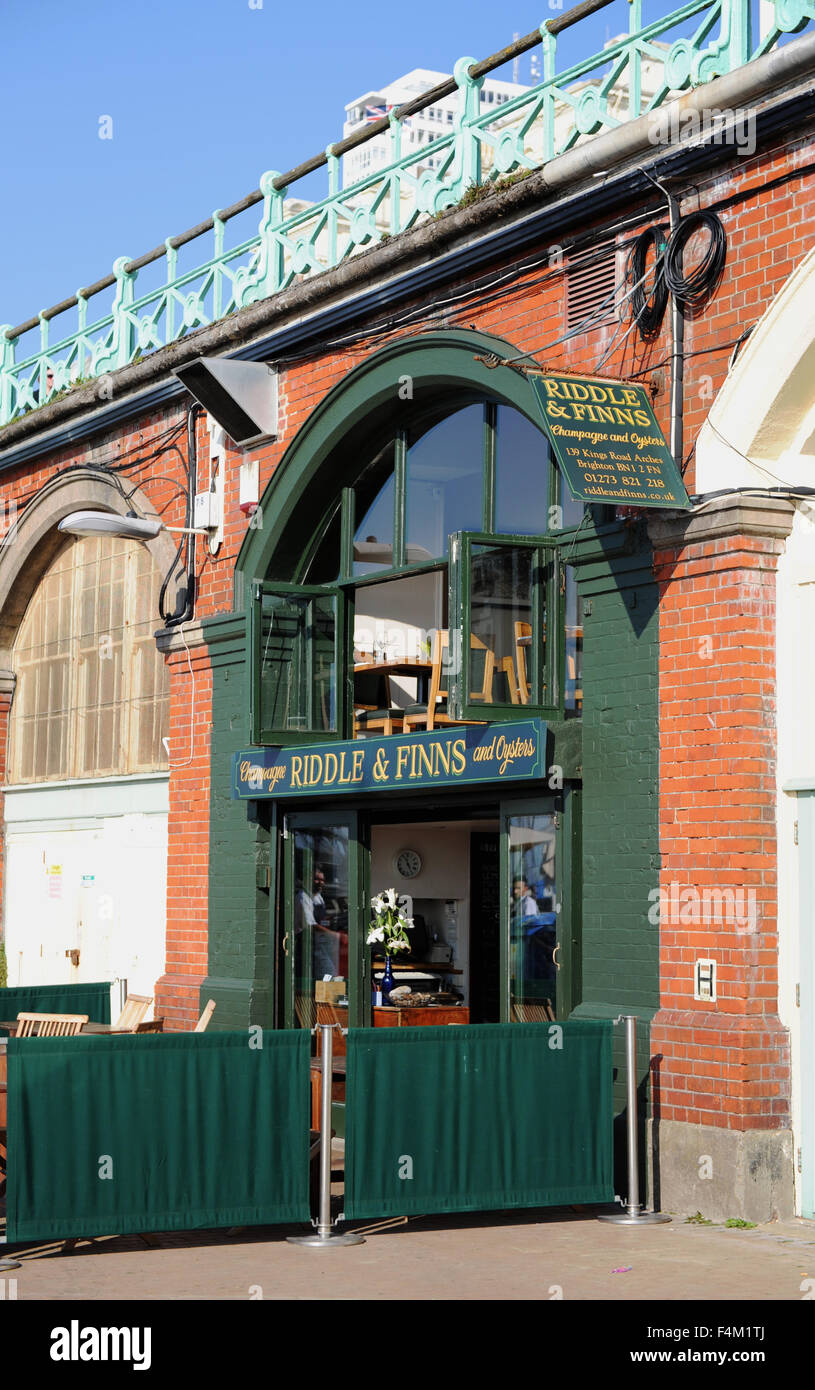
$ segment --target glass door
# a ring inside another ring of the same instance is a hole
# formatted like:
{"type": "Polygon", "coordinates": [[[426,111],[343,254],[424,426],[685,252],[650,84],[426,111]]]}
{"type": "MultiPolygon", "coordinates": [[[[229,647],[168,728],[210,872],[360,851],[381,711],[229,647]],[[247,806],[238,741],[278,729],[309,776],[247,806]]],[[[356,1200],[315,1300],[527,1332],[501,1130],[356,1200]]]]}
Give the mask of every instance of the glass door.
{"type": "Polygon", "coordinates": [[[570,1009],[560,978],[564,964],[564,945],[567,940],[562,847],[563,814],[552,797],[520,802],[501,803],[501,880],[503,1019],[512,1022],[539,1022],[565,1015],[570,1009]]]}
{"type": "Polygon", "coordinates": [[[282,904],[283,1014],[285,1027],[313,1029],[316,1024],[334,1022],[344,1027],[359,1026],[362,1020],[362,910],[365,899],[362,877],[364,870],[357,832],[357,817],[355,813],[331,814],[287,814],[283,827],[284,865],[282,904]]]}

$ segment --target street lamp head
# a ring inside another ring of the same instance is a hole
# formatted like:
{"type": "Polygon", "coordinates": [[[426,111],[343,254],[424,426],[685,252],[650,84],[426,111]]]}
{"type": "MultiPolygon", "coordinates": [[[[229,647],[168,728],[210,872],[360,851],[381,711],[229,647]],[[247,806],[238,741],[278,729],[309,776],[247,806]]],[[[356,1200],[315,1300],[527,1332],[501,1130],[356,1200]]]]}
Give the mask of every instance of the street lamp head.
{"type": "Polygon", "coordinates": [[[71,513],[58,524],[59,532],[83,537],[105,535],[137,540],[145,542],[155,538],[164,527],[159,520],[99,511],[85,510],[71,513]]]}

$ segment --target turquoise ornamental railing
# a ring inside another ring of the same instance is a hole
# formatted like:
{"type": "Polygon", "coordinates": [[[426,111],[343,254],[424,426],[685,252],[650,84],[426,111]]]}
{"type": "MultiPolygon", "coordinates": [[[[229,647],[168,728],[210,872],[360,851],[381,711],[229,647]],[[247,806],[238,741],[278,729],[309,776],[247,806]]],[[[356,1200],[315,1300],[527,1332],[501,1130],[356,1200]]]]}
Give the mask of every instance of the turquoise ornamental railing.
{"type": "Polygon", "coordinates": [[[657,108],[671,96],[730,72],[771,50],[786,35],[800,31],[815,18],[815,0],[779,0],[762,7],[762,26],[758,22],[758,0],[693,0],[647,24],[643,18],[643,0],[626,0],[627,31],[594,54],[557,72],[559,35],[598,8],[622,15],[624,0],[585,0],[575,10],[545,22],[532,35],[482,63],[465,57],[455,65],[454,78],[284,175],[267,171],[253,194],[135,260],[119,257],[111,274],[19,326],[0,326],[0,427],[86,381],[102,376],[299,280],[340,265],[355,254],[459,203],[471,187],[530,172],[584,140],[657,108]],[[510,101],[483,110],[480,94],[485,74],[538,43],[542,46],[541,80],[510,101]],[[457,90],[458,110],[452,126],[440,139],[403,152],[403,132],[412,115],[457,90]],[[341,187],[341,156],[350,149],[376,138],[389,140],[389,162],[348,187],[341,187]],[[291,185],[326,167],[328,190],[320,201],[306,203],[291,196],[291,185]],[[204,246],[211,235],[209,259],[184,269],[178,257],[187,245],[204,246]],[[263,202],[259,229],[245,226],[248,209],[263,202]],[[164,274],[149,280],[143,272],[164,262],[164,274]],[[239,235],[226,246],[227,224],[239,235]]]}

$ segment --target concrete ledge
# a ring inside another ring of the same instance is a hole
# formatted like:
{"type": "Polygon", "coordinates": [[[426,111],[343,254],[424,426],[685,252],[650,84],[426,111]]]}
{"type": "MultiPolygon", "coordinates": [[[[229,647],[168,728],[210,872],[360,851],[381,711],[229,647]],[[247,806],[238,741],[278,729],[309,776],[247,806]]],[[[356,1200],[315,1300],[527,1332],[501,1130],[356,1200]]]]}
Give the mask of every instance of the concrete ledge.
{"type": "Polygon", "coordinates": [[[785,539],[791,531],[795,514],[795,504],[783,497],[751,497],[734,493],[714,500],[695,511],[666,512],[648,519],[648,533],[655,549],[680,548],[693,544],[705,543],[725,536],[747,535],[785,539]]]}
{"type": "Polygon", "coordinates": [[[715,1221],[738,1218],[758,1223],[791,1218],[794,1214],[793,1132],[786,1130],[735,1130],[676,1121],[648,1120],[649,1199],[663,1211],[683,1216],[699,1213],[715,1221]]]}

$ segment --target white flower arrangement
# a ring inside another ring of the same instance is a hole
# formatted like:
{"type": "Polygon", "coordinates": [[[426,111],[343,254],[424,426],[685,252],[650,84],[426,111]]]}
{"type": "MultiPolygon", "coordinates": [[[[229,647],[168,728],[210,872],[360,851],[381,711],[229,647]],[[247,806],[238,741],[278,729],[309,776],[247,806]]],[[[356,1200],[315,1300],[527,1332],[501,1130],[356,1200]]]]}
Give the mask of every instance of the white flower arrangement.
{"type": "Polygon", "coordinates": [[[414,922],[398,905],[396,889],[390,888],[370,900],[374,915],[369,927],[366,944],[383,944],[387,957],[401,950],[410,950],[410,944],[406,933],[414,928],[414,922]]]}

